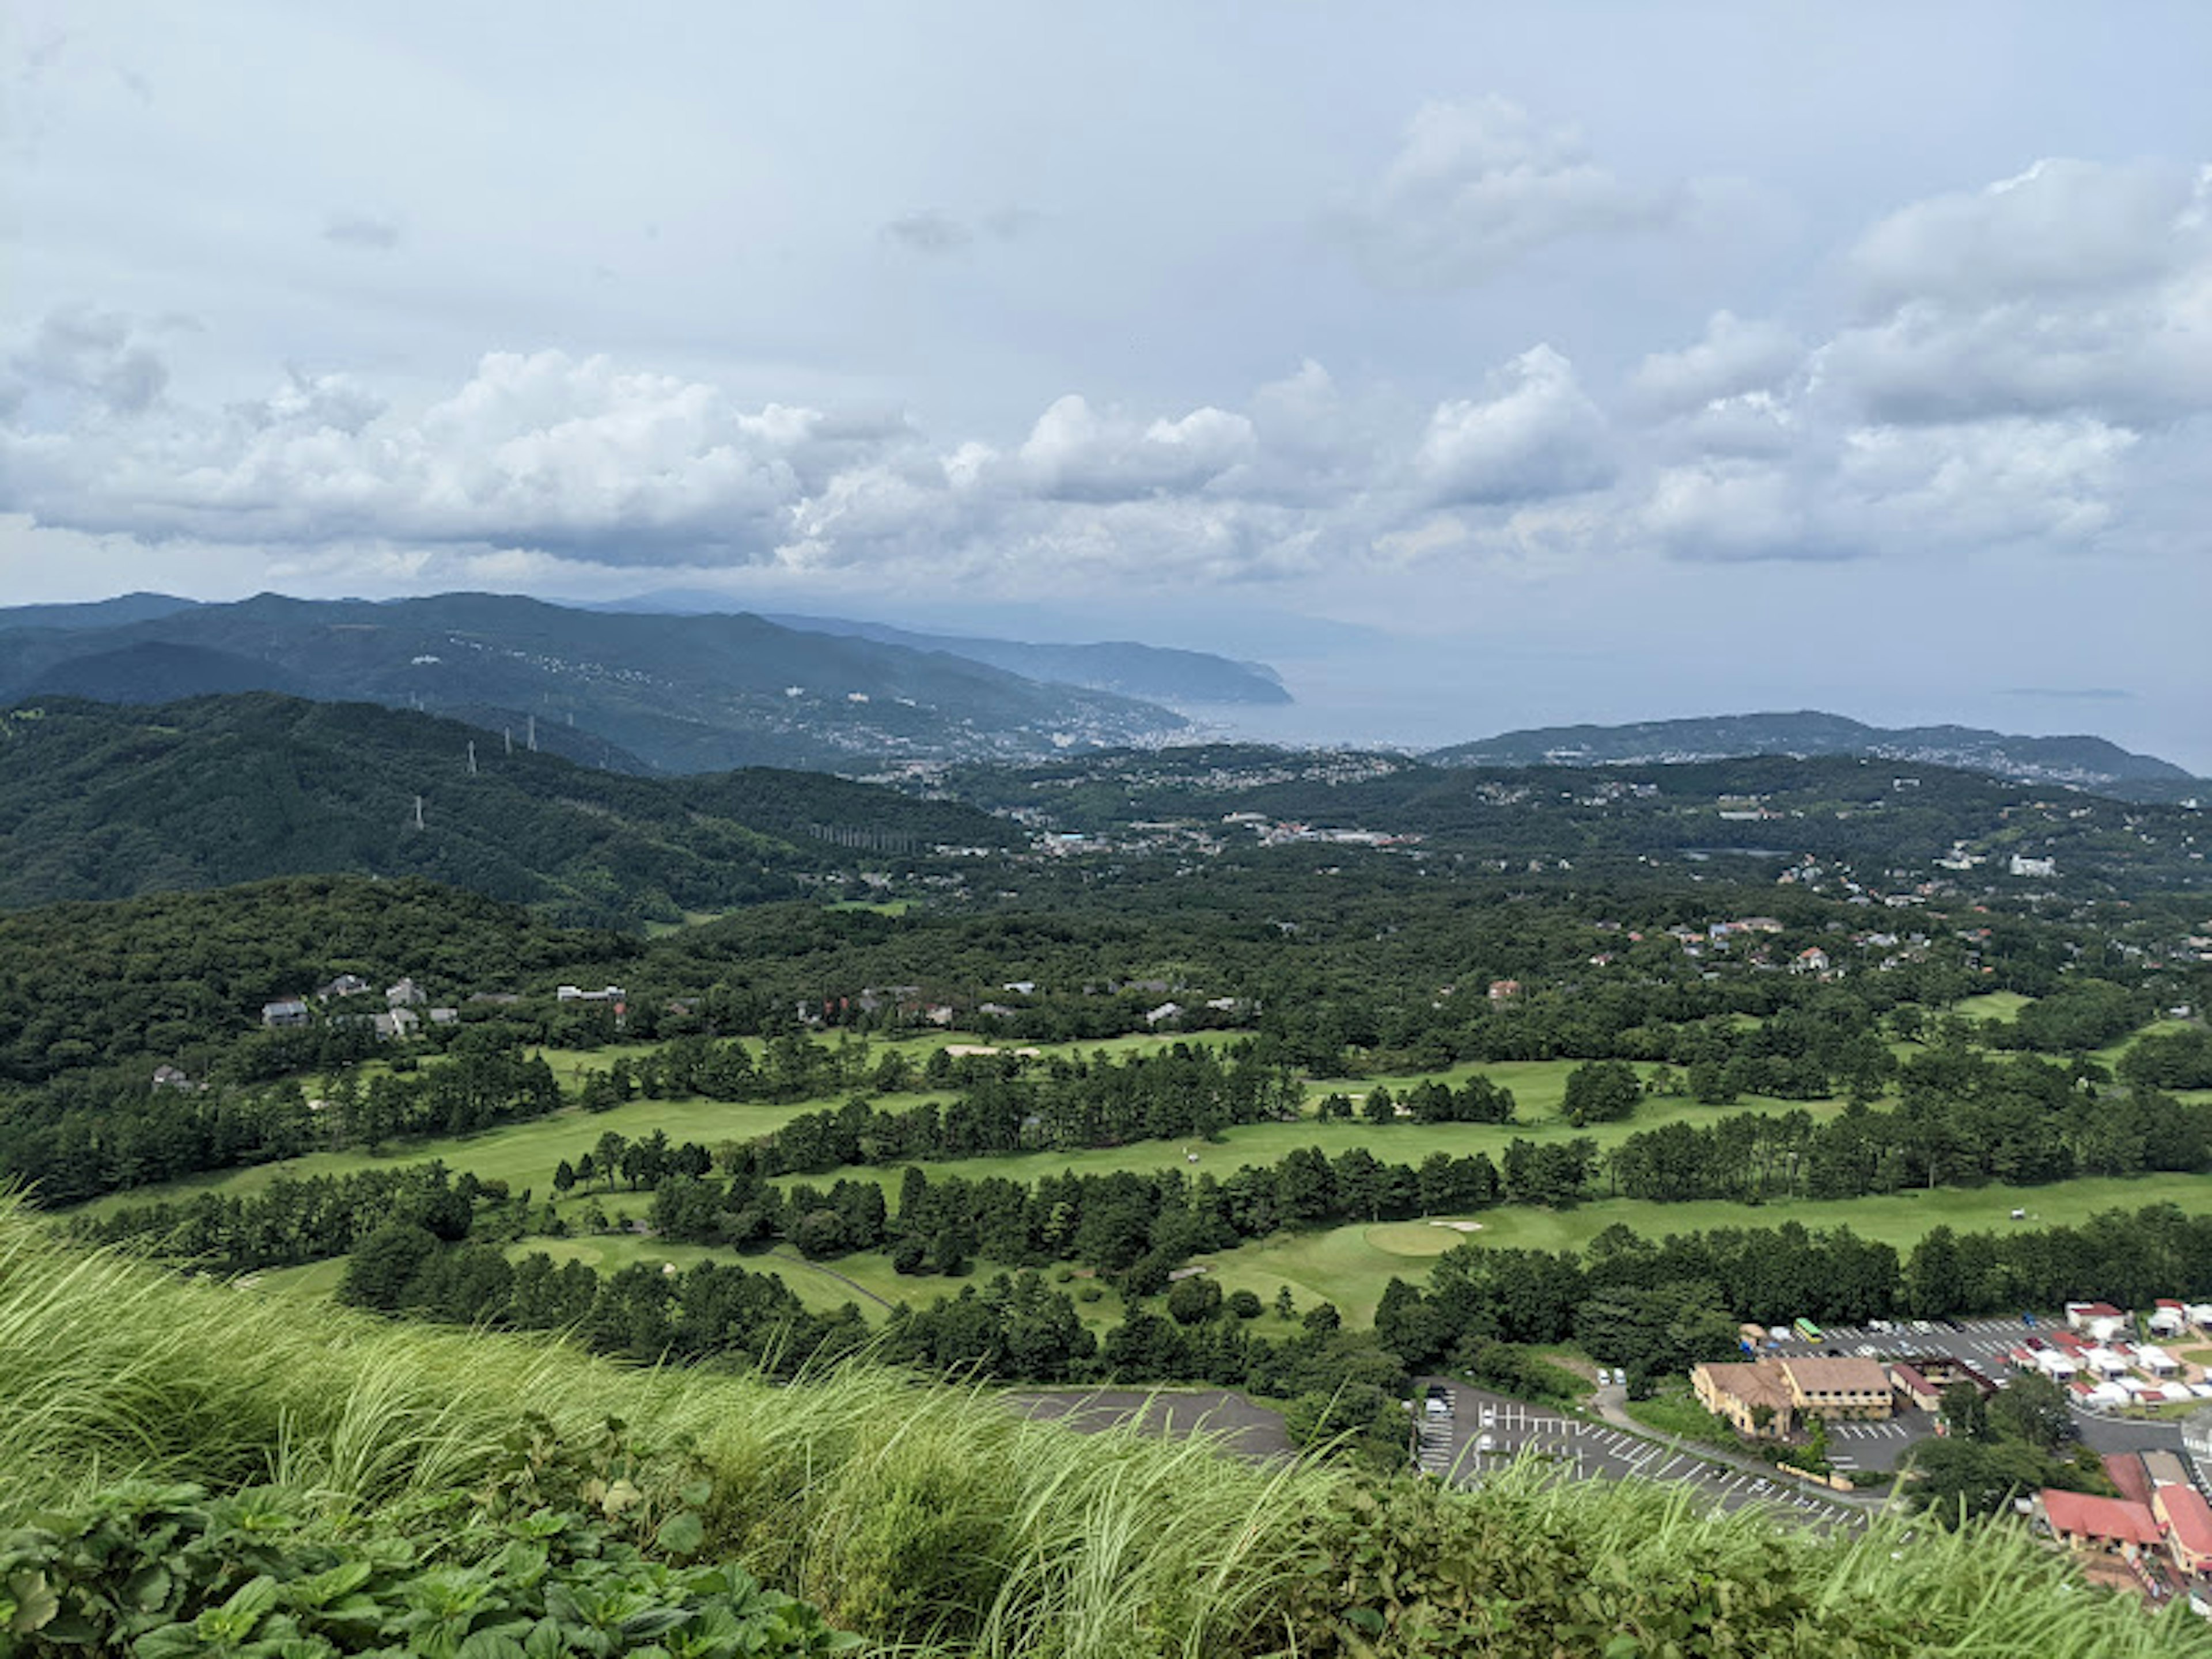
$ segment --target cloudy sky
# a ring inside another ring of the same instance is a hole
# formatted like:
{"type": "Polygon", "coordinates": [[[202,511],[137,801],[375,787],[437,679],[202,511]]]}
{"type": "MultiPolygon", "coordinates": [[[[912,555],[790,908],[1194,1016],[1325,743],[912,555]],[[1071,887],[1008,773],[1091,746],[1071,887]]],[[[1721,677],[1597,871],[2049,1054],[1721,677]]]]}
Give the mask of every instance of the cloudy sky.
{"type": "Polygon", "coordinates": [[[1736,5],[706,4],[306,7],[17,0],[0,44],[0,601],[86,599],[141,586],[216,599],[260,591],[380,596],[472,586],[586,599],[677,590],[746,605],[1063,638],[1134,636],[1267,658],[1290,676],[1306,736],[1447,740],[1528,724],[1789,707],[2106,735],[2212,771],[2212,13],[2193,0],[2107,14],[2074,5],[1736,5]]]}

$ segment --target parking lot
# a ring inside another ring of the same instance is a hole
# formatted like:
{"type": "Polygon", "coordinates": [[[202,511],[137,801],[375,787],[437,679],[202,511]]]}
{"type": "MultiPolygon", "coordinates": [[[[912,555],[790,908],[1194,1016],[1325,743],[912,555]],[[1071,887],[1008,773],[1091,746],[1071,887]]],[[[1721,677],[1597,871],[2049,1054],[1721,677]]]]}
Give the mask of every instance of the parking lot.
{"type": "MultiPolygon", "coordinates": [[[[1774,1327],[1779,1343],[1761,1352],[1777,1358],[1810,1354],[1869,1357],[1908,1363],[1943,1357],[1967,1361],[2001,1386],[2012,1374],[2004,1357],[2033,1336],[2047,1333],[2057,1322],[2041,1316],[2032,1328],[2015,1315],[1936,1322],[1896,1321],[1887,1332],[1849,1326],[1823,1327],[1820,1341],[1813,1344],[1774,1327]]],[[[1831,1429],[1831,1460],[1841,1469],[1892,1470],[1914,1445],[1935,1436],[1935,1419],[1928,1413],[1907,1410],[1887,1423],[1834,1425],[1831,1429]]],[[[2100,1453],[2179,1448],[2182,1441],[2177,1423],[2119,1419],[2077,1407],[2072,1415],[2081,1440],[2100,1453]]]]}
{"type": "Polygon", "coordinates": [[[1865,1508],[1798,1485],[1778,1474],[1758,1474],[1683,1452],[1607,1424],[1586,1422],[1442,1379],[1427,1379],[1415,1398],[1421,1468],[1458,1484],[1470,1485],[1527,1455],[1552,1461],[1574,1477],[1617,1480],[1635,1477],[1686,1485],[1722,1510],[1759,1507],[1826,1524],[1863,1525],[1865,1508]],[[1430,1386],[1445,1389],[1452,1408],[1448,1416],[1431,1413],[1422,1395],[1430,1386]]]}
{"type": "Polygon", "coordinates": [[[1996,1378],[2004,1354],[2034,1333],[2016,1317],[1935,1322],[1898,1322],[1887,1332],[1850,1326],[1824,1327],[1820,1342],[1806,1342],[1778,1326],[1771,1330],[1778,1344],[1765,1351],[1778,1358],[1812,1353],[1897,1359],[1909,1363],[1917,1358],[1948,1357],[1968,1360],[1996,1378]]]}

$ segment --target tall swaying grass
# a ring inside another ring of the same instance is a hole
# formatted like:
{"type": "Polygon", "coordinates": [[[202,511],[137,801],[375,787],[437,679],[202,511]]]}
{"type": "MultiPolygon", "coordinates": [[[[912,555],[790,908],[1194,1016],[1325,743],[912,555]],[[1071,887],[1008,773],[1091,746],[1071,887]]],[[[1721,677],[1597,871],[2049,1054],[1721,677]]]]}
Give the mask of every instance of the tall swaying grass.
{"type": "Polygon", "coordinates": [[[407,1325],[275,1300],[61,1243],[20,1208],[0,1200],[0,1526],[128,1474],[187,1477],[219,1486],[272,1481],[315,1494],[334,1507],[366,1507],[477,1485],[492,1472],[514,1429],[534,1414],[581,1443],[617,1417],[651,1443],[691,1442],[714,1474],[714,1522],[750,1567],[859,1628],[985,1654],[1097,1656],[1231,1651],[1269,1618],[1329,1480],[1313,1472],[1265,1472],[1194,1442],[1167,1444],[1128,1434],[1080,1437],[956,1389],[854,1366],[789,1387],[706,1370],[627,1370],[551,1342],[407,1325]]]}
{"type": "MultiPolygon", "coordinates": [[[[0,1526],[128,1474],[188,1478],[217,1486],[276,1481],[343,1510],[473,1486],[494,1472],[517,1425],[535,1415],[584,1443],[616,1416],[653,1443],[689,1438],[714,1474],[711,1534],[750,1568],[897,1652],[934,1650],[1011,1659],[1188,1659],[1289,1650],[1316,1586],[1341,1575],[1318,1552],[1346,1486],[1325,1470],[1250,1465],[1200,1441],[1160,1442],[1128,1433],[1084,1435],[1027,1419],[972,1392],[856,1367],[789,1386],[708,1371],[628,1370],[550,1342],[404,1325],[263,1297],[58,1243],[35,1218],[0,1200],[0,1526]]],[[[1722,1597],[1785,1571],[1813,1593],[1815,1615],[1755,1651],[1815,1654],[1864,1651],[2141,1659],[2212,1649],[2198,1629],[2146,1616],[2069,1580],[2063,1562],[2024,1539],[1883,1526],[1856,1542],[1785,1534],[1748,1517],[1709,1518],[1681,1487],[1566,1486],[1527,1471],[1462,1500],[1500,1551],[1528,1539],[1567,1540],[1590,1585],[1614,1595],[1708,1582],[1722,1597]],[[1868,1611],[1905,1607],[1941,1637],[1905,1648],[1828,1646],[1868,1611]]]]}

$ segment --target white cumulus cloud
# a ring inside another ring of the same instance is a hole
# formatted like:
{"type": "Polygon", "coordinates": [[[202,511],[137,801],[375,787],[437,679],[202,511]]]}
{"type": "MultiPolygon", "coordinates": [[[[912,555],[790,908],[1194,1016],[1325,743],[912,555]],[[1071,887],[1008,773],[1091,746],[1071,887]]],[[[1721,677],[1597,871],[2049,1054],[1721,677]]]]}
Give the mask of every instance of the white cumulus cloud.
{"type": "Polygon", "coordinates": [[[2050,161],[1978,192],[1940,198],[1906,208],[1873,228],[1850,257],[1861,299],[1861,313],[1820,354],[1820,374],[1878,420],[1908,423],[2077,414],[2142,427],[2212,411],[2212,171],[2050,161]]]}
{"type": "Polygon", "coordinates": [[[1669,198],[1631,186],[1595,160],[1573,127],[1543,125],[1517,104],[1494,95],[1466,101],[1426,103],[1411,118],[1400,148],[1381,175],[1340,216],[1341,227],[1378,278],[1419,286],[1479,281],[1539,247],[1570,238],[1650,228],[1666,222],[1676,210],[1669,198]]]}
{"type": "Polygon", "coordinates": [[[1548,345],[1539,344],[1492,376],[1484,398],[1447,400],[1436,407],[1414,459],[1414,469],[1432,502],[1439,505],[1506,503],[1594,489],[1607,482],[1613,472],[1605,416],[1578,384],[1571,362],[1548,345]]]}

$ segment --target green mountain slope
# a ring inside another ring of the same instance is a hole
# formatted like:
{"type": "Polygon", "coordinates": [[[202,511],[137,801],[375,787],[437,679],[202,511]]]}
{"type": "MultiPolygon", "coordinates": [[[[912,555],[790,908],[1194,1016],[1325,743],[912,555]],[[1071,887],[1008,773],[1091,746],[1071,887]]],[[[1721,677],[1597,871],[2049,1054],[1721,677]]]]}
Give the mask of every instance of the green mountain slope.
{"type": "Polygon", "coordinates": [[[365,704],[331,704],[252,693],[196,699],[149,709],[56,699],[0,715],[0,903],[14,907],[210,887],[278,875],[332,872],[421,877],[533,907],[565,920],[620,925],[797,895],[796,873],[849,859],[837,841],[919,851],[939,842],[1002,844],[1008,826],[978,811],[821,775],[755,770],[695,778],[650,779],[590,769],[449,720],[365,704]]]}
{"type": "Polygon", "coordinates": [[[0,629],[104,628],[168,615],[193,608],[198,601],[147,592],[136,592],[95,602],[31,605],[0,607],[0,629]]]}
{"type": "Polygon", "coordinates": [[[200,605],[100,627],[83,616],[0,629],[0,700],[14,700],[52,684],[112,702],[161,700],[176,665],[139,654],[153,645],[188,651],[236,678],[240,662],[259,665],[264,684],[323,699],[384,702],[439,712],[514,711],[514,720],[582,729],[665,771],[694,773],[753,763],[830,768],[882,758],[1030,757],[1097,743],[1147,740],[1183,724],[1169,710],[1109,693],[1039,683],[960,657],[862,639],[799,632],[749,616],[628,615],[573,610],[507,595],[451,594],[384,603],[297,600],[269,594],[232,605],[200,605]]]}

